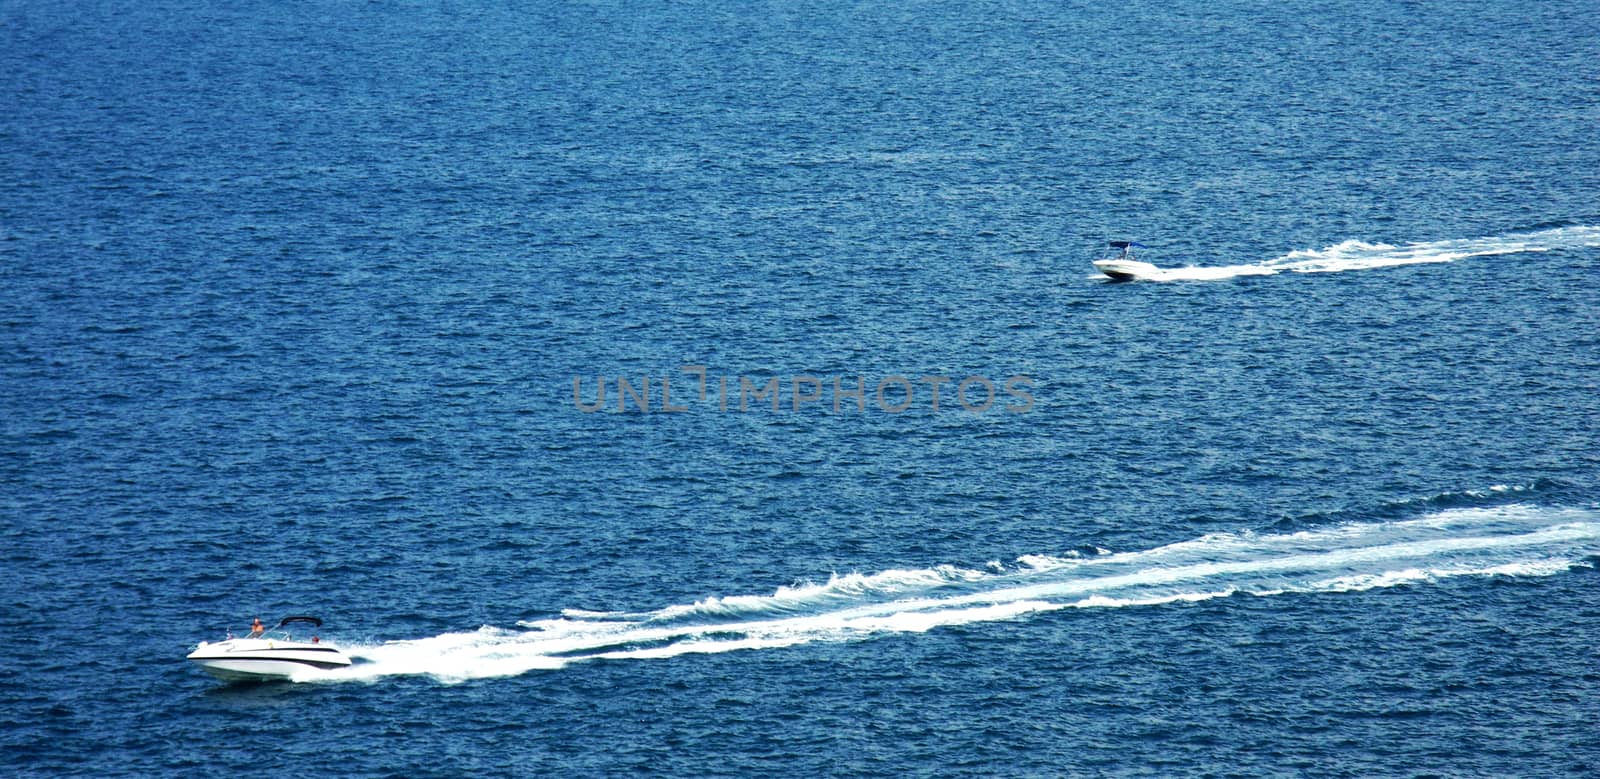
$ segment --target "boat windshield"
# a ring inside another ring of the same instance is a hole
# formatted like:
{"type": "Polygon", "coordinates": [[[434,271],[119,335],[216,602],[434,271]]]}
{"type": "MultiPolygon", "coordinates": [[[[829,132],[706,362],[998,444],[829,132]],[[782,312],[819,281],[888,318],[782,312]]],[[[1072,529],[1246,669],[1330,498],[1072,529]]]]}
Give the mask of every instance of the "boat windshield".
{"type": "MultiPolygon", "coordinates": [[[[227,629],[226,634],[229,639],[242,638],[271,639],[289,641],[304,641],[308,638],[296,633],[307,633],[312,629],[320,627],[322,622],[319,618],[307,616],[292,616],[284,618],[272,627],[256,631],[253,627],[237,633],[231,628],[227,629]]],[[[311,635],[308,639],[314,643],[321,642],[317,636],[311,635]]]]}
{"type": "Polygon", "coordinates": [[[1108,258],[1112,258],[1122,260],[1135,260],[1133,248],[1146,248],[1143,244],[1131,241],[1108,241],[1108,248],[1113,251],[1108,254],[1108,258]]]}

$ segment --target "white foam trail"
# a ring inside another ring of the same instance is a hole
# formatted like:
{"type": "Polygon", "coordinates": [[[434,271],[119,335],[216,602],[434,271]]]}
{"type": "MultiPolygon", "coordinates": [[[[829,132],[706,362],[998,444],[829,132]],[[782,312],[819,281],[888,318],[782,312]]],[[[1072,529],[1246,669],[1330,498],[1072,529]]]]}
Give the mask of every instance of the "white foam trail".
{"type": "Polygon", "coordinates": [[[1316,250],[1297,250],[1273,259],[1257,263],[1216,267],[1192,267],[1163,269],[1141,278],[1153,281],[1207,281],[1283,273],[1328,273],[1430,263],[1444,263],[1472,257],[1544,252],[1567,249],[1600,247],[1600,226],[1572,226],[1498,236],[1411,243],[1400,246],[1351,240],[1316,250]]]}
{"type": "Polygon", "coordinates": [[[519,630],[491,627],[375,646],[347,647],[358,661],[351,669],[310,675],[302,680],[373,679],[386,676],[424,674],[448,682],[555,669],[593,659],[658,659],[681,655],[788,647],[818,641],[857,640],[884,633],[917,633],[945,626],[1018,619],[1033,614],[1070,608],[1112,608],[1198,601],[1244,593],[1263,597],[1283,593],[1348,592],[1463,576],[1550,576],[1600,554],[1600,510],[1519,506],[1450,510],[1407,521],[1350,524],[1282,534],[1220,533],[1142,551],[1098,554],[1026,555],[1011,566],[990,564],[983,571],[952,566],[832,576],[826,583],[784,587],[767,596],[720,596],[643,613],[568,610],[559,618],[519,623],[519,630]]]}

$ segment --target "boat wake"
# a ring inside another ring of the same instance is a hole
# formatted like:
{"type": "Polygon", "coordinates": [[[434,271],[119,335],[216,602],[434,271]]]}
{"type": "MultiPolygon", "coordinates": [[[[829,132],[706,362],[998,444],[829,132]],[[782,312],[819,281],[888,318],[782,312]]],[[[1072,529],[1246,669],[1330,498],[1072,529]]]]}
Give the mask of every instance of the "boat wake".
{"type": "Polygon", "coordinates": [[[825,582],[780,588],[774,594],[721,596],[641,613],[568,610],[558,618],[521,622],[514,629],[493,627],[371,646],[345,646],[358,662],[352,668],[297,676],[296,681],[350,680],[421,674],[449,682],[557,669],[592,659],[636,660],[792,646],[814,642],[863,640],[880,634],[920,632],[943,626],[1021,619],[1042,612],[1079,608],[1144,607],[1236,595],[1269,596],[1286,593],[1337,593],[1466,576],[1544,577],[1592,563],[1600,551],[1600,510],[1545,508],[1515,504],[1488,508],[1451,509],[1403,521],[1330,525],[1293,533],[1222,533],[1141,551],[1025,556],[1010,564],[992,563],[981,569],[954,566],[835,575],[825,582]]]}
{"type": "Polygon", "coordinates": [[[1277,258],[1258,263],[1217,267],[1162,268],[1141,276],[1140,280],[1161,281],[1206,281],[1287,273],[1328,273],[1430,263],[1445,263],[1472,257],[1544,252],[1568,249],[1600,247],[1600,226],[1571,226],[1508,235],[1469,239],[1458,239],[1397,245],[1350,240],[1318,250],[1297,250],[1277,258]]]}

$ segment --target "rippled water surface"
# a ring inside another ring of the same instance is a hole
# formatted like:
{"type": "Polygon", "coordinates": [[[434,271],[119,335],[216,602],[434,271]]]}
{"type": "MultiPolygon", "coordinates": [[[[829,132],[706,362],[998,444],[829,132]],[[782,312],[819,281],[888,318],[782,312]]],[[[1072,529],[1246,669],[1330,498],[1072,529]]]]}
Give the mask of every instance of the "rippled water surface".
{"type": "Polygon", "coordinates": [[[1587,776],[1599,771],[1600,556],[1600,20],[1585,3],[810,3],[171,3],[0,4],[0,590],[0,764],[12,775],[198,776],[245,770],[360,776],[567,775],[1038,775],[1587,776]],[[270,685],[219,685],[182,658],[198,642],[294,612],[318,614],[356,665],[270,685]],[[1137,239],[1158,269],[1132,284],[1109,283],[1088,264],[1113,239],[1137,239]]]}

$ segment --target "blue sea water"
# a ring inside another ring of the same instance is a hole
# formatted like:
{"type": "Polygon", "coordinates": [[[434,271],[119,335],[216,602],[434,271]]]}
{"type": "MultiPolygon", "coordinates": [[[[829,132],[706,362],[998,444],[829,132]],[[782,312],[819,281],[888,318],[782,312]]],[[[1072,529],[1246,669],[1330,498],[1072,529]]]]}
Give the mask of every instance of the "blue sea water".
{"type": "Polygon", "coordinates": [[[1600,19],[1591,3],[1230,2],[570,3],[480,2],[9,2],[0,2],[0,760],[6,775],[207,776],[246,770],[346,776],[752,775],[1593,776],[1600,772],[1600,447],[1600,19]],[[182,658],[198,642],[286,613],[317,613],[357,665],[280,684],[221,686],[182,658]],[[1108,239],[1131,238],[1165,271],[1154,281],[1109,284],[1088,265],[1108,239]]]}

